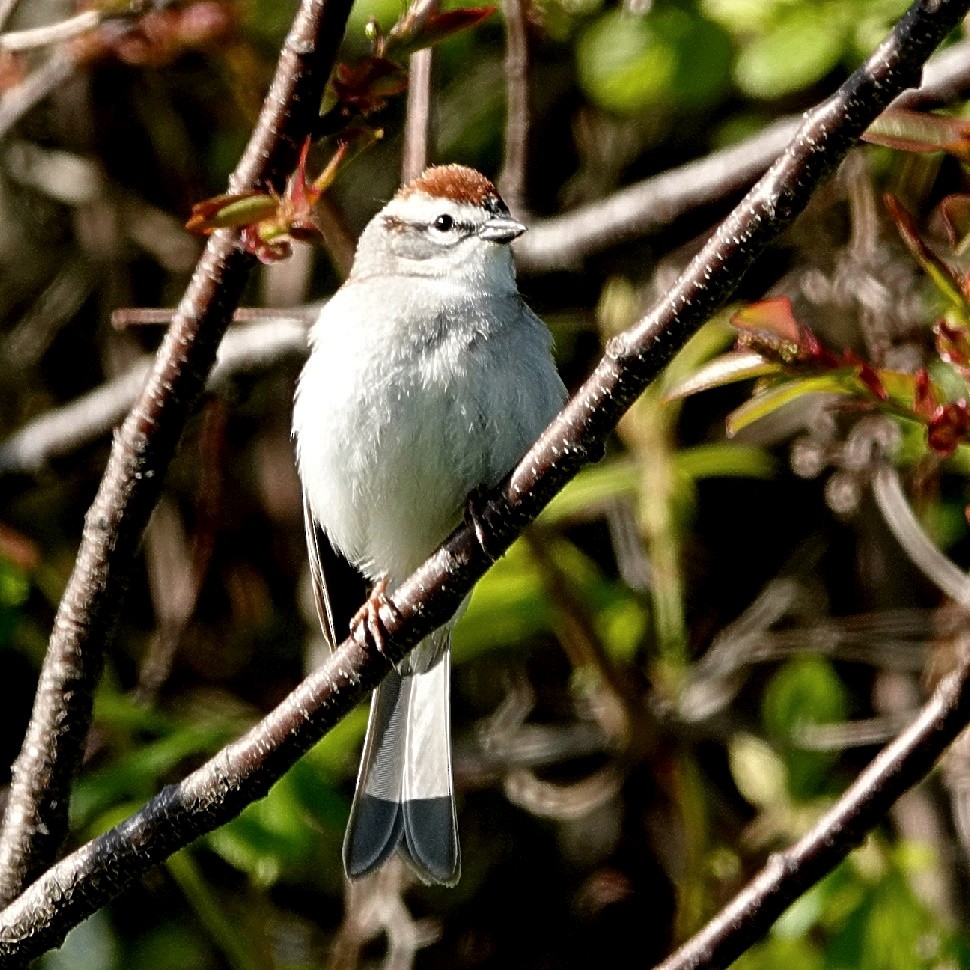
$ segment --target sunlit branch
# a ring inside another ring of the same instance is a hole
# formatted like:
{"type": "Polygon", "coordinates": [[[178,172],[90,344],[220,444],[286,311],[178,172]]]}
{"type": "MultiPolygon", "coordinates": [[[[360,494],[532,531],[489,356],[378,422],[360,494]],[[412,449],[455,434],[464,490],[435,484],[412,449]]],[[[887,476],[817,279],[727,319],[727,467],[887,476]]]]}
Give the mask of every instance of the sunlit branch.
{"type": "Polygon", "coordinates": [[[772,855],[759,874],[710,923],[654,970],[710,970],[727,966],[757,940],[793,901],[835,867],[885,815],[895,801],[930,771],[939,757],[963,730],[970,718],[970,664],[965,656],[957,669],[941,680],[930,700],[910,726],[880,752],[823,818],[791,848],[772,855]]]}
{"type": "MultiPolygon", "coordinates": [[[[136,400],[151,368],[151,360],[147,359],[68,404],[39,416],[0,444],[0,477],[39,474],[52,461],[96,441],[121,422],[136,400]]],[[[228,333],[219,348],[217,360],[207,383],[209,389],[219,388],[236,375],[262,371],[288,361],[299,361],[307,355],[306,328],[317,310],[308,307],[305,311],[261,311],[263,322],[238,325],[228,333]]],[[[170,322],[173,311],[150,310],[136,313],[134,323],[159,324],[170,322]]],[[[239,311],[244,320],[252,311],[239,311]]]]}

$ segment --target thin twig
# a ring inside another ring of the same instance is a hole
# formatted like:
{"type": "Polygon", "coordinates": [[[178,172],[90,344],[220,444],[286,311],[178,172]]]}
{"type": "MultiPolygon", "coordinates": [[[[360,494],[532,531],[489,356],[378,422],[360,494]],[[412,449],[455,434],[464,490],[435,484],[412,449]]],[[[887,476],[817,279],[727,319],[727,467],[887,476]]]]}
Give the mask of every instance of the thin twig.
{"type": "Polygon", "coordinates": [[[881,462],[872,481],[873,494],[884,521],[912,563],[940,590],[965,609],[970,609],[970,577],[939,549],[926,532],[916,517],[905,495],[899,475],[895,468],[886,462],[881,462]]]}
{"type": "MultiPolygon", "coordinates": [[[[412,53],[409,64],[408,92],[402,155],[402,183],[409,182],[423,171],[433,153],[431,125],[431,83],[432,53],[430,47],[412,53]]],[[[413,0],[399,26],[404,34],[415,29],[440,9],[440,0],[413,0]]]]}
{"type": "Polygon", "coordinates": [[[50,45],[67,40],[94,29],[100,24],[103,15],[98,10],[87,10],[63,21],[45,26],[0,34],[0,51],[23,51],[50,45]]]}
{"type": "MultiPolygon", "coordinates": [[[[921,64],[970,7],[970,0],[938,0],[929,10],[923,2],[914,5],[869,60],[828,101],[810,113],[789,148],[713,236],[659,305],[628,332],[612,339],[597,369],[517,466],[479,508],[479,527],[486,529],[488,550],[500,553],[579,469],[598,456],[626,408],[657,374],[671,355],[733,291],[749,266],[807,204],[812,193],[894,95],[918,79],[921,64]]],[[[384,618],[383,650],[368,650],[351,635],[273,713],[179,784],[166,788],[136,815],[54,865],[0,915],[0,960],[23,960],[55,944],[80,921],[176,849],[230,819],[267,790],[321,736],[356,705],[416,643],[451,616],[492,562],[470,527],[462,526],[398,589],[384,618]]],[[[873,792],[871,803],[881,805],[926,772],[965,723],[970,694],[966,667],[946,680],[916,726],[865,774],[865,787],[873,792]],[[883,787],[880,772],[888,772],[893,780],[883,787]]],[[[808,885],[798,872],[786,865],[769,899],[808,885]]],[[[849,844],[862,835],[857,823],[841,827],[849,844]]],[[[835,839],[825,848],[825,859],[849,850],[835,839]]],[[[751,925],[763,929],[757,913],[751,925]]],[[[871,826],[874,814],[860,816],[871,826]]]]}
{"type": "Polygon", "coordinates": [[[17,122],[35,106],[56,90],[69,79],[77,67],[77,60],[69,47],[62,47],[53,51],[48,59],[24,78],[21,82],[0,95],[0,141],[6,137],[17,122]]]}
{"type": "MultiPolygon", "coordinates": [[[[84,746],[90,722],[93,690],[100,675],[104,643],[112,633],[135,556],[181,434],[215,361],[217,348],[237,304],[254,258],[239,248],[236,233],[220,231],[210,237],[136,404],[115,436],[106,471],[86,521],[76,564],[60,606],[41,673],[28,732],[14,766],[0,843],[0,899],[9,901],[51,863],[66,833],[70,789],[84,746]]],[[[303,0],[283,47],[275,75],[255,130],[229,184],[232,193],[267,185],[279,191],[295,165],[302,142],[312,129],[350,8],[350,0],[303,0]]]]}
{"type": "Polygon", "coordinates": [[[432,59],[432,48],[425,48],[410,55],[409,80],[402,160],[402,183],[408,183],[421,174],[427,165],[432,152],[430,143],[431,135],[430,119],[432,59]]]}
{"type": "MultiPolygon", "coordinates": [[[[609,248],[658,233],[689,212],[730,199],[761,176],[794,135],[802,121],[800,115],[780,119],[746,141],[622,189],[605,198],[536,224],[515,244],[518,264],[521,271],[535,273],[574,268],[589,256],[609,248]]],[[[939,54],[927,67],[921,88],[904,93],[901,103],[911,106],[953,97],[970,86],[970,41],[965,41],[939,54]]]]}
{"type": "Polygon", "coordinates": [[[513,214],[522,217],[526,214],[526,173],[531,120],[529,89],[529,61],[526,13],[528,0],[504,0],[503,6],[506,24],[506,49],[505,62],[506,84],[506,124],[504,161],[498,184],[501,193],[513,214]]]}

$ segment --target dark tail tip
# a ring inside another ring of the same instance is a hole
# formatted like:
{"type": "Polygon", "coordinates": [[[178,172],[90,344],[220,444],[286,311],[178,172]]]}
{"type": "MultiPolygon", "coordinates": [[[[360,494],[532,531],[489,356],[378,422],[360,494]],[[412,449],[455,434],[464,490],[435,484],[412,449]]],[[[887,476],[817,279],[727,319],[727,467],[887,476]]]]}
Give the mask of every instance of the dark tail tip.
{"type": "Polygon", "coordinates": [[[407,800],[403,805],[404,837],[406,850],[412,867],[424,882],[454,886],[460,878],[460,855],[454,801],[449,795],[431,798],[407,800]]]}
{"type": "Polygon", "coordinates": [[[400,842],[403,829],[403,820],[400,802],[375,797],[359,791],[348,824],[343,847],[343,858],[346,875],[352,879],[360,878],[380,866],[393,852],[400,842]]]}

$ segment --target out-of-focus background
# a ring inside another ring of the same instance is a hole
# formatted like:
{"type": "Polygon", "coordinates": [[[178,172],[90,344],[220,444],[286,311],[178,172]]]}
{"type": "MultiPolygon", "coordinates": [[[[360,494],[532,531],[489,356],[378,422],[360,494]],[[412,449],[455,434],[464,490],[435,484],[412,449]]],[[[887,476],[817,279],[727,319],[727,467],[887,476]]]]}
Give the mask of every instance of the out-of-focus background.
{"type": "MultiPolygon", "coordinates": [[[[968,564],[966,455],[934,461],[916,434],[864,409],[832,409],[830,400],[806,395],[727,441],[724,420],[752,391],[743,384],[666,402],[664,393],[733,343],[728,312],[707,326],[625,419],[604,460],[579,477],[482,581],[456,633],[452,725],[464,870],[457,890],[418,886],[398,864],[346,893],[339,855],[366,717],[363,707],[333,731],[254,807],[176,856],[83,925],[39,964],[47,970],[169,970],[198,968],[650,966],[718,910],[770,854],[802,834],[914,711],[959,644],[965,620],[914,564],[897,537],[906,510],[956,564],[968,564]],[[899,478],[874,491],[873,480],[902,440],[899,478]]],[[[133,315],[113,327],[117,309],[175,305],[203,243],[182,229],[194,203],[221,192],[249,134],[295,4],[255,0],[158,3],[109,22],[66,47],[0,54],[0,701],[0,763],[18,754],[46,641],[129,384],[164,330],[133,315]],[[15,106],[45,70],[57,83],[29,112],[15,106]]],[[[259,269],[243,302],[281,314],[234,325],[229,337],[241,355],[192,418],[153,520],[106,663],[85,764],[72,801],[72,847],[103,831],[248,727],[293,688],[325,650],[312,610],[289,423],[293,387],[302,359],[298,306],[327,297],[341,280],[324,247],[299,244],[290,260],[259,269]]],[[[872,50],[907,4],[891,0],[539,0],[527,5],[533,111],[522,214],[535,229],[523,240],[521,290],[553,330],[563,379],[575,389],[599,357],[603,343],[660,297],[739,192],[734,190],[621,244],[600,246],[551,269],[536,255],[554,216],[610,196],[619,188],[751,138],[824,97],[872,50]]],[[[802,898],[738,966],[757,968],[955,968],[969,965],[965,751],[956,750],[838,870],[802,898]]],[[[745,283],[740,300],[781,292],[828,345],[910,373],[926,361],[938,307],[924,271],[902,246],[881,202],[890,187],[919,218],[964,181],[958,159],[860,148],[745,283]]],[[[469,163],[496,178],[502,166],[506,100],[503,12],[434,48],[434,160],[469,163]]],[[[355,235],[399,182],[404,98],[396,96],[372,121],[385,137],[341,172],[329,199],[355,235]]],[[[340,58],[349,65],[368,53],[367,20],[389,27],[404,11],[394,0],[357,0],[340,58]]],[[[6,31],[57,23],[78,11],[51,0],[19,0],[6,31]]]]}

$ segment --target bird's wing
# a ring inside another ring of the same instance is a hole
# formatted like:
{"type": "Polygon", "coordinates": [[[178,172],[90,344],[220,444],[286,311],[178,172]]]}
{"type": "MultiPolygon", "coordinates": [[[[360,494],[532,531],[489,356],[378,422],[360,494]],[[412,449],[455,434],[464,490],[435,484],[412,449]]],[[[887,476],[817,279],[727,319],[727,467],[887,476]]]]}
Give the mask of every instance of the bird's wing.
{"type": "Polygon", "coordinates": [[[304,491],[303,501],[304,521],[314,601],[323,633],[333,648],[349,634],[350,620],[367,595],[368,587],[364,576],[343,556],[335,549],[314,515],[304,491]]]}

